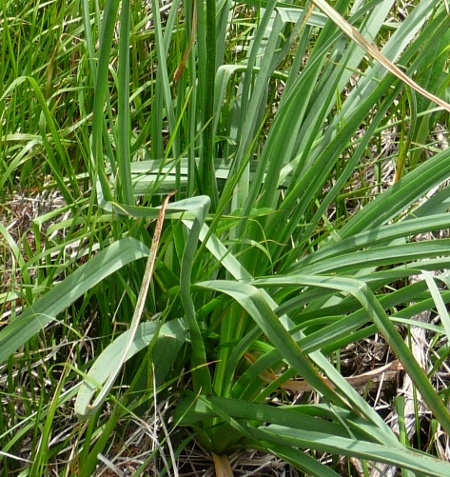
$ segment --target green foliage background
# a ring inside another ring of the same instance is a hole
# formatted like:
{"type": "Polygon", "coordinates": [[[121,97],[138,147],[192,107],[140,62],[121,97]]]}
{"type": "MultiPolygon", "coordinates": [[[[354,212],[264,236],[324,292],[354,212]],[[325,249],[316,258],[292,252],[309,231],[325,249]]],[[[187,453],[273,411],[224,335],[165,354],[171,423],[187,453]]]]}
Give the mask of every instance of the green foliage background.
{"type": "MultiPolygon", "coordinates": [[[[254,448],[279,456],[307,475],[339,475],[337,465],[322,466],[322,453],[360,458],[368,476],[371,461],[399,466],[406,475],[448,475],[449,465],[438,457],[439,439],[424,447],[409,439],[404,429],[399,437],[340,373],[340,352],[378,332],[411,379],[432,414],[431,427],[449,433],[448,391],[434,380],[448,355],[448,252],[450,151],[432,139],[436,126],[448,127],[448,111],[385,69],[392,61],[418,84],[444,101],[448,95],[448,53],[450,17],[444,1],[424,0],[403,8],[393,0],[333,1],[331,19],[318,8],[322,2],[232,1],[139,2],[127,0],[34,2],[1,0],[0,163],[4,223],[0,224],[3,250],[2,328],[0,332],[2,472],[14,475],[93,475],[100,454],[125,437],[114,426],[140,416],[153,402],[170,399],[173,438],[179,454],[187,443],[175,436],[182,426],[192,429],[194,438],[212,455],[227,455],[239,448],[254,448]],[[411,326],[426,326],[433,349],[430,370],[424,371],[403,339],[411,326]],[[306,380],[320,397],[314,405],[306,396],[294,405],[279,389],[296,375],[306,380]],[[346,35],[344,18],[384,54],[378,61],[346,35]],[[413,320],[422,310],[437,310],[440,319],[432,325],[413,320]],[[25,436],[32,444],[25,460],[20,457],[25,436]],[[162,212],[159,206],[171,191],[176,195],[162,212]],[[436,240],[416,240],[422,234],[436,234],[436,240]],[[149,255],[156,260],[154,269],[142,259],[149,255]],[[145,272],[152,279],[149,287],[142,285],[145,272]],[[263,378],[267,372],[277,373],[271,383],[263,378]],[[111,403],[106,417],[102,412],[106,398],[111,403]],[[164,218],[160,237],[156,218],[164,218]],[[32,207],[20,197],[35,197],[32,207]],[[393,143],[393,153],[386,152],[386,141],[393,143]]],[[[134,474],[141,473],[169,441],[165,437],[134,474]]]]}

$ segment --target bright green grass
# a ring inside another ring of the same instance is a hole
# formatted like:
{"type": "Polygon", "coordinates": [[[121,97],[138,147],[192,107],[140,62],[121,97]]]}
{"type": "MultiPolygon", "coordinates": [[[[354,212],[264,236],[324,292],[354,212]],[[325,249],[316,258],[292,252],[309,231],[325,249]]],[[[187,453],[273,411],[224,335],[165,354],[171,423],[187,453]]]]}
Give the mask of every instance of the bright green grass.
{"type": "Polygon", "coordinates": [[[442,1],[418,0],[413,7],[391,0],[329,2],[384,53],[379,64],[342,33],[343,21],[333,13],[334,23],[309,2],[288,3],[215,1],[158,3],[122,1],[20,2],[0,0],[0,174],[2,271],[0,350],[0,472],[11,476],[94,475],[99,462],[114,461],[132,433],[155,415],[154,433],[136,477],[152,464],[168,472],[186,445],[184,429],[212,455],[227,455],[239,449],[253,448],[279,456],[307,475],[339,476],[338,463],[321,465],[321,453],[359,458],[368,476],[374,462],[397,465],[405,475],[449,475],[449,466],[438,452],[450,430],[447,393],[437,385],[441,366],[448,354],[448,254],[450,150],[432,134],[438,124],[448,130],[448,112],[386,70],[387,59],[397,64],[422,87],[444,100],[448,97],[448,53],[450,18],[442,1]],[[386,341],[386,349],[400,361],[432,414],[429,423],[416,417],[427,437],[397,437],[374,407],[342,377],[340,355],[377,333],[386,341]],[[440,319],[427,326],[432,367],[426,375],[403,340],[417,313],[437,309],[440,319]],[[306,380],[316,391],[317,405],[306,394],[295,404],[279,387],[297,375],[306,380]],[[154,233],[160,204],[171,191],[176,195],[166,209],[160,238],[154,233]],[[154,270],[144,263],[153,239],[158,248],[154,270]],[[431,231],[437,240],[412,240],[431,231]],[[162,417],[153,406],[170,403],[162,417]],[[142,285],[145,274],[152,279],[148,289],[142,285]],[[261,377],[278,373],[272,383],[261,377]],[[417,283],[409,278],[422,273],[417,283]]]}

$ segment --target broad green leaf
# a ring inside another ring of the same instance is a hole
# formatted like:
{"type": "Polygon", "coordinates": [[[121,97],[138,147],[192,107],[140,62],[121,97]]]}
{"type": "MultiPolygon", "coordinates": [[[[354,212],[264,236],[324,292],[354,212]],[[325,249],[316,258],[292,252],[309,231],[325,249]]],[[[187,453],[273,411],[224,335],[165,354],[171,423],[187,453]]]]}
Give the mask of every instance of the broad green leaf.
{"type": "MultiPolygon", "coordinates": [[[[156,386],[160,385],[172,366],[182,345],[185,343],[187,330],[183,321],[179,319],[162,324],[158,322],[148,322],[140,324],[130,346],[125,360],[129,359],[146,347],[152,346],[152,355],[155,372],[156,386]]],[[[122,365],[119,361],[121,351],[127,342],[130,331],[126,331],[117,338],[98,356],[85,378],[78,392],[75,404],[75,412],[79,417],[84,419],[90,417],[98,409],[98,405],[94,407],[90,406],[95,394],[100,390],[109,377],[115,374],[118,365],[122,365]]]]}
{"type": "MultiPolygon", "coordinates": [[[[410,262],[445,255],[449,252],[450,242],[449,238],[440,240],[414,242],[405,244],[371,248],[369,250],[350,253],[331,258],[306,266],[294,267],[303,273],[308,274],[313,272],[318,274],[325,273],[346,273],[357,272],[361,270],[385,266],[400,263],[410,262]]],[[[416,262],[415,267],[421,267],[416,262]]]]}
{"type": "Polygon", "coordinates": [[[366,206],[357,214],[340,230],[339,235],[343,238],[349,237],[370,228],[385,224],[428,193],[432,188],[442,183],[450,177],[450,148],[437,154],[429,160],[410,172],[397,183],[393,185],[366,206]]]}
{"type": "MultiPolygon", "coordinates": [[[[247,283],[215,280],[217,281],[202,282],[195,284],[201,287],[219,291],[233,297],[246,311],[252,318],[271,343],[280,353],[283,359],[287,361],[296,371],[298,375],[302,376],[320,393],[328,400],[343,407],[347,406],[334,388],[324,381],[316,369],[312,364],[311,359],[321,368],[336,387],[341,389],[347,400],[360,412],[379,427],[378,431],[383,433],[386,440],[394,439],[392,433],[383,421],[365,402],[359,395],[345,380],[342,376],[326,359],[321,353],[315,352],[308,355],[302,350],[286,328],[282,321],[274,312],[271,304],[266,297],[266,293],[262,293],[253,286],[247,283]]],[[[323,288],[330,287],[330,278],[320,277],[311,277],[312,282],[321,283],[323,288]]],[[[361,284],[355,280],[350,282],[341,279],[345,285],[353,290],[355,283],[361,284]]],[[[267,282],[263,280],[257,280],[254,284],[266,285],[277,279],[269,279],[267,282]]],[[[278,282],[284,283],[281,277],[278,282]]]]}
{"type": "MultiPolygon", "coordinates": [[[[214,416],[217,408],[234,419],[243,419],[246,421],[257,421],[262,424],[267,423],[282,425],[288,427],[327,433],[344,437],[350,437],[348,429],[340,423],[338,419],[331,421],[329,414],[325,419],[313,415],[311,411],[312,409],[307,406],[287,406],[275,407],[264,404],[258,404],[236,399],[227,399],[213,396],[201,397],[190,395],[183,398],[178,405],[175,417],[178,418],[181,425],[192,425],[205,418],[214,416]]],[[[359,434],[360,439],[367,438],[366,434],[359,434]]],[[[355,416],[349,415],[354,418],[355,416]]]]}
{"type": "Polygon", "coordinates": [[[359,249],[370,247],[375,247],[380,244],[385,244],[400,238],[407,238],[423,233],[438,230],[449,227],[450,223],[450,215],[445,213],[416,218],[379,227],[375,227],[363,232],[349,237],[336,242],[332,241],[324,244],[323,248],[301,259],[289,269],[290,271],[302,269],[306,269],[306,267],[318,262],[322,263],[326,259],[332,257],[336,257],[353,252],[359,249]]]}
{"type": "Polygon", "coordinates": [[[399,466],[428,476],[443,477],[447,476],[450,471],[450,464],[415,450],[400,447],[366,442],[312,431],[306,431],[278,425],[268,425],[257,429],[247,426],[247,430],[256,438],[271,441],[288,446],[313,449],[319,451],[332,453],[336,455],[345,455],[367,460],[386,463],[399,466]]]}
{"type": "Polygon", "coordinates": [[[333,276],[328,277],[292,275],[285,277],[275,277],[264,280],[254,281],[261,286],[292,286],[295,282],[299,285],[310,285],[325,288],[331,288],[352,294],[356,298],[382,334],[411,378],[427,404],[439,420],[444,429],[450,431],[450,413],[429,381],[425,373],[416,360],[378,301],[367,285],[356,279],[333,276]]]}
{"type": "Polygon", "coordinates": [[[57,285],[23,312],[20,317],[5,327],[0,333],[0,362],[6,361],[10,355],[53,320],[57,319],[57,315],[63,311],[81,296],[104,279],[127,264],[138,259],[146,257],[148,250],[145,245],[133,238],[126,238],[112,244],[107,248],[99,253],[57,285]]]}

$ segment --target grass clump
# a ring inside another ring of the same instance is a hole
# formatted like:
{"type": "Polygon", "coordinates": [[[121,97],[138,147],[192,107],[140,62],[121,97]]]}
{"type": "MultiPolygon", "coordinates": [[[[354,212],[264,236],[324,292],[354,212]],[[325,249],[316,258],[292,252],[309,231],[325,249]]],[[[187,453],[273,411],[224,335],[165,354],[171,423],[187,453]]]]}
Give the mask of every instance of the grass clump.
{"type": "Polygon", "coordinates": [[[448,124],[448,13],[442,1],[417,1],[405,11],[393,0],[282,3],[274,1],[145,2],[140,9],[130,1],[3,2],[0,108],[2,148],[3,256],[2,325],[0,343],[2,414],[0,424],[2,472],[11,475],[99,475],[107,469],[117,475],[177,474],[196,463],[179,462],[191,447],[211,456],[218,474],[230,475],[244,451],[273,455],[273,474],[289,468],[298,475],[334,476],[358,471],[360,476],[400,470],[405,474],[446,476],[450,419],[443,377],[448,349],[448,207],[450,164],[445,136],[448,124]],[[412,343],[417,329],[423,330],[427,344],[421,359],[412,343]],[[411,381],[411,394],[394,398],[402,375],[411,381]],[[411,401],[417,428],[408,424],[411,401]],[[398,417],[397,427],[388,425],[389,412],[398,417]],[[385,377],[394,389],[383,388],[385,377]]]}

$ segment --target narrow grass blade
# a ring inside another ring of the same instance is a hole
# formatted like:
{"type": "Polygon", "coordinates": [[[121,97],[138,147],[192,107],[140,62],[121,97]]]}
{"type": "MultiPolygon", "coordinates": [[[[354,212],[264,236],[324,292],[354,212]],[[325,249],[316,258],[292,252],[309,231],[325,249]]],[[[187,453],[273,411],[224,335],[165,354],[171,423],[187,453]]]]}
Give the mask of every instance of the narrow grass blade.
{"type": "Polygon", "coordinates": [[[119,57],[118,92],[117,143],[118,141],[118,181],[116,197],[119,197],[126,205],[131,205],[135,203],[131,179],[130,151],[131,143],[130,110],[130,105],[129,101],[130,95],[130,32],[131,28],[130,13],[130,0],[123,0],[121,5],[120,22],[119,57]]]}
{"type": "MultiPolygon", "coordinates": [[[[448,341],[450,341],[450,319],[447,308],[445,303],[434,279],[432,275],[427,271],[422,272],[424,276],[429,289],[436,307],[437,312],[439,316],[448,341]]],[[[444,283],[447,281],[443,279],[444,283]]]]}

